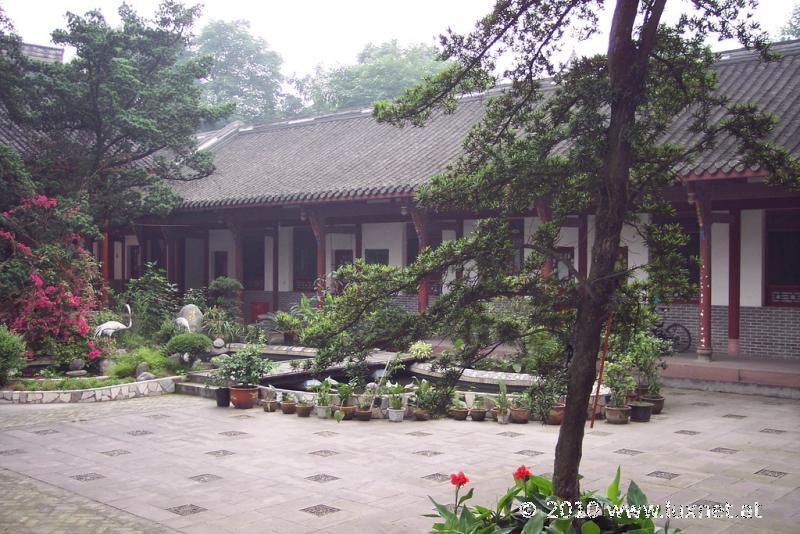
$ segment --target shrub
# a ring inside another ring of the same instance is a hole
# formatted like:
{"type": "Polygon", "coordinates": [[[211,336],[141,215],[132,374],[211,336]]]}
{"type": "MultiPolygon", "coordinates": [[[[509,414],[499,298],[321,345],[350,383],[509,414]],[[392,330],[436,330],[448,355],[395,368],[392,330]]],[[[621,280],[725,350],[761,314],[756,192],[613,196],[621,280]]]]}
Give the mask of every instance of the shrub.
{"type": "Polygon", "coordinates": [[[277,363],[267,359],[263,356],[259,345],[247,344],[240,350],[229,356],[219,360],[219,367],[210,373],[215,384],[230,383],[245,386],[253,386],[258,385],[262,377],[270,373],[277,367],[277,363]]]}
{"type": "Polygon", "coordinates": [[[212,346],[212,342],[210,338],[203,334],[190,332],[186,332],[178,335],[169,340],[165,348],[168,354],[172,354],[177,353],[181,354],[188,353],[194,357],[201,353],[211,350],[212,346]]]}
{"type": "Polygon", "coordinates": [[[242,284],[238,280],[227,277],[218,277],[208,286],[208,301],[211,306],[216,306],[225,310],[228,315],[237,320],[241,320],[241,313],[239,297],[243,288],[242,284]]]}
{"type": "Polygon", "coordinates": [[[408,350],[409,354],[420,360],[426,360],[431,357],[433,352],[433,348],[431,344],[427,342],[423,341],[417,341],[410,346],[408,350]]]}
{"type": "Polygon", "coordinates": [[[203,319],[203,329],[206,334],[212,338],[221,338],[227,343],[233,342],[240,337],[242,330],[239,324],[233,321],[229,315],[224,309],[215,306],[208,309],[203,319]]]}
{"type": "Polygon", "coordinates": [[[130,280],[125,295],[126,301],[131,305],[134,317],[133,322],[135,330],[148,336],[158,331],[164,321],[174,317],[177,312],[178,304],[178,290],[176,285],[168,281],[165,272],[153,262],[146,263],[144,274],[140,278],[130,280]]]}
{"type": "Polygon", "coordinates": [[[160,344],[166,344],[173,338],[187,331],[184,329],[178,326],[174,319],[166,318],[162,323],[158,331],[154,334],[153,339],[160,344]]]}
{"type": "Polygon", "coordinates": [[[114,358],[114,362],[109,372],[110,375],[117,378],[130,377],[135,378],[135,370],[138,364],[144,362],[149,365],[149,372],[157,376],[164,376],[174,371],[175,364],[171,362],[159,351],[155,349],[146,347],[141,347],[130,352],[118,355],[114,358]]]}
{"type": "Polygon", "coordinates": [[[23,366],[25,359],[26,346],[22,337],[12,332],[4,325],[0,325],[0,385],[5,385],[9,376],[14,374],[23,366]]]}
{"type": "Polygon", "coordinates": [[[188,288],[183,296],[182,305],[195,304],[204,314],[208,308],[207,295],[207,289],[203,286],[198,288],[188,288]]]}

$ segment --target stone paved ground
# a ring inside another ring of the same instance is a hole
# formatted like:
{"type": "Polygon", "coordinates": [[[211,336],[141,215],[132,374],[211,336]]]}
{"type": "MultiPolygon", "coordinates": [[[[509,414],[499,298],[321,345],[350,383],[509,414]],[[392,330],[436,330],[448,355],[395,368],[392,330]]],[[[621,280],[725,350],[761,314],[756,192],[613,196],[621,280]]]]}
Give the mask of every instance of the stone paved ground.
{"type": "MultiPolygon", "coordinates": [[[[557,428],[534,424],[501,426],[492,422],[458,422],[450,420],[393,424],[383,421],[338,423],[251,410],[218,409],[211,400],[172,395],[164,397],[85,405],[0,405],[0,532],[276,532],[284,534],[312,532],[425,532],[431,526],[429,495],[444,503],[452,496],[450,482],[425,479],[429,475],[465,470],[476,490],[476,503],[490,504],[510,485],[512,471],[523,462],[539,473],[551,472],[557,428]]],[[[653,501],[689,504],[702,500],[737,504],[759,501],[764,519],[727,521],[708,519],[681,522],[688,532],[797,532],[800,509],[800,402],[724,394],[669,390],[667,409],[651,423],[613,426],[601,422],[586,436],[583,466],[585,488],[604,489],[620,464],[624,480],[635,479],[653,501]]]]}

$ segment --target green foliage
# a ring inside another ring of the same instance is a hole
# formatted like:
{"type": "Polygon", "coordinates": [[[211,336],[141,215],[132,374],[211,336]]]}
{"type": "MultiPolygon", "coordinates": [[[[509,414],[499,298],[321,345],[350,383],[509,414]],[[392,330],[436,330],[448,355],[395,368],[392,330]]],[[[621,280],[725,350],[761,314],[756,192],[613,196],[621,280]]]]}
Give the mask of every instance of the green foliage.
{"type": "Polygon", "coordinates": [[[785,40],[790,39],[796,39],[800,38],[800,3],[796,3],[789,18],[786,23],[781,29],[780,38],[785,40]]]}
{"type": "Polygon", "coordinates": [[[499,392],[495,399],[496,404],[501,413],[505,413],[510,406],[510,401],[508,397],[507,390],[507,385],[505,381],[501,380],[498,382],[499,392]]]}
{"type": "Polygon", "coordinates": [[[240,295],[243,290],[242,284],[237,280],[227,277],[218,277],[212,281],[208,288],[208,300],[210,305],[221,308],[227,313],[229,317],[237,321],[241,320],[240,295]]]}
{"type": "Polygon", "coordinates": [[[215,339],[219,338],[223,339],[226,343],[230,343],[236,340],[241,334],[242,330],[240,325],[232,320],[226,311],[222,307],[213,306],[206,311],[203,320],[203,331],[210,337],[215,339]]]}
{"type": "Polygon", "coordinates": [[[353,396],[354,388],[353,384],[345,382],[341,383],[338,383],[336,387],[336,392],[339,398],[340,405],[344,406],[348,406],[353,396]]]}
{"type": "Polygon", "coordinates": [[[0,386],[6,385],[9,377],[13,375],[24,365],[25,359],[26,345],[22,337],[12,332],[4,325],[0,324],[0,386]]]}
{"type": "Polygon", "coordinates": [[[200,354],[211,350],[212,346],[212,342],[210,338],[204,334],[193,332],[185,332],[178,335],[169,340],[165,347],[166,354],[172,354],[176,353],[181,354],[187,353],[195,357],[200,354]]]}
{"type": "Polygon", "coordinates": [[[219,360],[219,367],[210,373],[217,383],[221,382],[246,386],[256,386],[264,376],[272,372],[277,366],[276,362],[266,359],[261,352],[260,345],[246,344],[243,348],[228,356],[219,360]]]}
{"type": "Polygon", "coordinates": [[[160,328],[153,335],[153,340],[159,344],[165,344],[175,337],[185,332],[185,329],[177,325],[174,319],[166,318],[161,324],[160,328]]]}
{"type": "Polygon", "coordinates": [[[401,47],[397,41],[393,40],[379,45],[371,44],[366,45],[359,55],[357,64],[327,69],[318,66],[314,74],[296,82],[299,90],[304,99],[311,102],[310,110],[317,112],[329,112],[345,108],[370,106],[374,101],[399,96],[405,88],[435,74],[445,68],[447,64],[438,60],[436,48],[423,44],[413,45],[405,48],[401,47]]]}
{"type": "Polygon", "coordinates": [[[64,391],[90,389],[129,383],[134,381],[133,377],[111,378],[103,378],[90,377],[86,378],[72,378],[48,380],[21,380],[11,385],[13,390],[30,391],[64,391]]]}
{"type": "Polygon", "coordinates": [[[265,121],[276,118],[281,101],[281,85],[284,79],[280,72],[282,59],[276,52],[269,50],[266,42],[250,33],[250,22],[241,20],[229,21],[216,20],[207,24],[195,39],[192,48],[192,56],[201,62],[207,57],[214,58],[203,84],[204,100],[211,105],[235,104],[234,118],[249,121],[265,121]]]}
{"type": "Polygon", "coordinates": [[[605,366],[605,371],[604,384],[611,390],[612,402],[615,407],[625,407],[625,397],[634,391],[636,386],[636,382],[633,377],[630,367],[630,362],[623,361],[622,363],[614,362],[608,362],[605,366]]]}
{"type": "Polygon", "coordinates": [[[147,262],[144,273],[140,278],[130,280],[124,297],[131,307],[133,314],[133,329],[147,336],[155,334],[166,320],[174,318],[178,310],[178,289],[176,285],[168,280],[165,271],[153,262],[147,262]]]}
{"type": "Polygon", "coordinates": [[[430,358],[433,352],[433,348],[431,344],[427,342],[423,341],[417,341],[412,344],[408,349],[408,353],[413,356],[419,360],[426,360],[430,358]]]}
{"type": "Polygon", "coordinates": [[[331,393],[333,389],[333,382],[330,377],[326,377],[314,390],[316,394],[315,403],[318,406],[331,406],[331,393]]]}
{"type": "Polygon", "coordinates": [[[203,287],[195,288],[194,287],[186,290],[183,297],[182,305],[195,304],[204,314],[208,308],[207,297],[207,288],[203,287]]]}
{"type": "MultiPolygon", "coordinates": [[[[10,147],[0,144],[0,211],[6,211],[18,205],[23,199],[33,197],[36,190],[35,185],[18,153],[10,147]]],[[[0,61],[0,69],[5,62],[0,61]]]]}
{"type": "Polygon", "coordinates": [[[389,405],[391,409],[398,410],[403,409],[403,405],[405,389],[401,383],[386,387],[386,391],[389,396],[389,405]]]}
{"type": "Polygon", "coordinates": [[[566,393],[566,377],[563,373],[557,372],[553,372],[549,374],[536,376],[536,382],[528,389],[529,404],[531,412],[535,419],[544,422],[550,414],[551,410],[559,401],[560,397],[566,393]]]}
{"type": "Polygon", "coordinates": [[[110,376],[118,378],[130,377],[134,378],[136,367],[141,363],[147,363],[149,367],[149,372],[157,376],[166,376],[174,374],[181,370],[182,366],[168,359],[160,350],[147,347],[141,347],[126,353],[113,355],[113,364],[109,372],[110,376]]]}

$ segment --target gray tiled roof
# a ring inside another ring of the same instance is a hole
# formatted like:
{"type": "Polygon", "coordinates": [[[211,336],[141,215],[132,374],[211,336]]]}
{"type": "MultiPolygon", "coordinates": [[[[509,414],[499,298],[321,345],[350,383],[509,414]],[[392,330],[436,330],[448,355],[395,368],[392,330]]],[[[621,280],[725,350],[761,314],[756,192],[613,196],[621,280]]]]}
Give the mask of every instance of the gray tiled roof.
{"type": "Polygon", "coordinates": [[[25,43],[21,43],[21,50],[23,54],[30,59],[37,60],[48,63],[59,63],[63,62],[64,54],[64,50],[63,48],[25,43]]]}
{"type": "MultiPolygon", "coordinates": [[[[249,130],[226,130],[218,143],[210,148],[215,154],[216,172],[201,180],[176,184],[176,190],[184,199],[183,208],[202,208],[240,205],[332,200],[343,197],[384,195],[394,193],[412,193],[415,188],[446,168],[461,152],[462,140],[470,127],[481,118],[484,104],[482,96],[463,99],[456,114],[437,116],[423,128],[398,128],[376,122],[367,111],[345,113],[300,121],[256,127],[249,130]]],[[[717,67],[721,92],[739,103],[752,102],[781,118],[771,138],[797,155],[800,149],[800,41],[782,43],[775,48],[785,55],[779,63],[762,64],[754,53],[742,50],[724,53],[717,67]]],[[[738,159],[735,141],[723,138],[716,147],[679,168],[679,175],[689,177],[748,172],[738,159]]],[[[687,130],[688,112],[676,120],[665,141],[690,143],[692,136],[687,130]]]]}

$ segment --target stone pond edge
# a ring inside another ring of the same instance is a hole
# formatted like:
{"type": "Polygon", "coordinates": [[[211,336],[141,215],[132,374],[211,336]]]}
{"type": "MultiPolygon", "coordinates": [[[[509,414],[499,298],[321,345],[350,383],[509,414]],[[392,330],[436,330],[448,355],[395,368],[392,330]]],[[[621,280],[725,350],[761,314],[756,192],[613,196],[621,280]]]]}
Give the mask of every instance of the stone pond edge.
{"type": "Polygon", "coordinates": [[[183,381],[184,376],[173,376],[144,381],[77,390],[33,391],[22,391],[4,390],[0,391],[0,404],[48,404],[101,402],[112,401],[143,397],[156,396],[175,392],[175,383],[183,381]]]}

